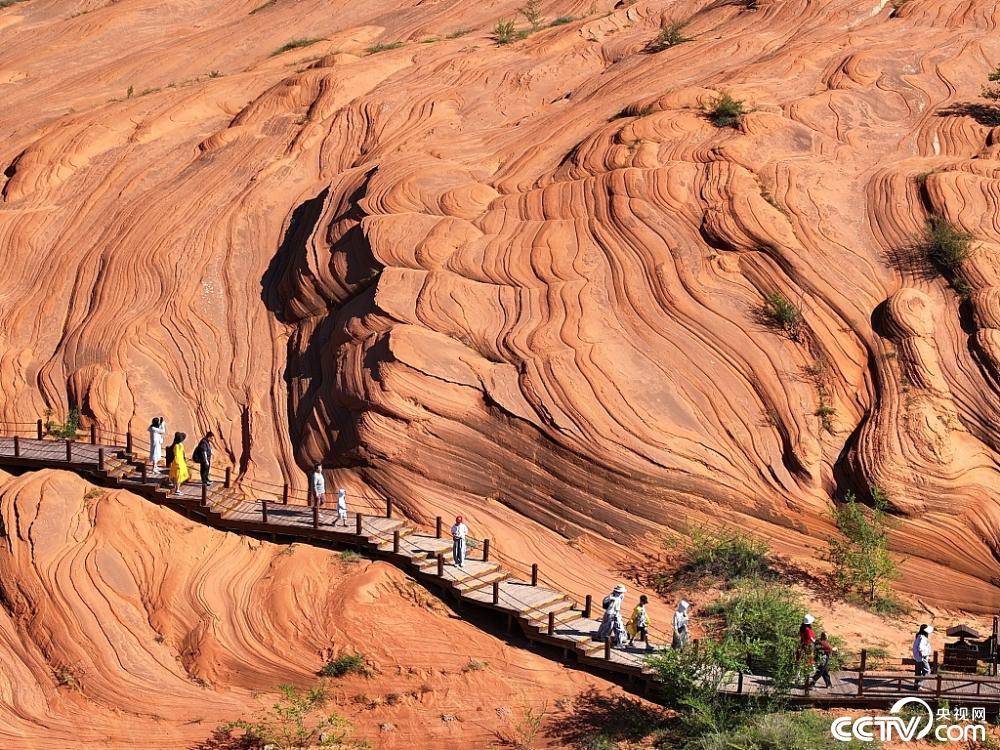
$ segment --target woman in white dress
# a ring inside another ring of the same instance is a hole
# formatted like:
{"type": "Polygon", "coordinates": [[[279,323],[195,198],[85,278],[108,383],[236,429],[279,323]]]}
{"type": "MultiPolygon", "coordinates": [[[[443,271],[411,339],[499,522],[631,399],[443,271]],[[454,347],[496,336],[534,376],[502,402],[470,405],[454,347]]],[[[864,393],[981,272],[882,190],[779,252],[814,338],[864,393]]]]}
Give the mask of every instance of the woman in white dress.
{"type": "Polygon", "coordinates": [[[166,430],[163,417],[154,417],[150,426],[148,429],[150,441],[150,461],[152,468],[153,475],[160,474],[159,463],[162,458],[164,437],[166,430]]]}

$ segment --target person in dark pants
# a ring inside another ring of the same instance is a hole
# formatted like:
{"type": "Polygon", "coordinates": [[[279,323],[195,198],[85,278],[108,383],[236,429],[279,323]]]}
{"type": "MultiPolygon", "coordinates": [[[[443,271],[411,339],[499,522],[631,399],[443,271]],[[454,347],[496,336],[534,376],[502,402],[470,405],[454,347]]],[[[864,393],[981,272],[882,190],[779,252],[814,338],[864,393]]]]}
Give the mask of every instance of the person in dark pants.
{"type": "Polygon", "coordinates": [[[831,688],[832,682],[829,673],[829,662],[833,649],[827,638],[827,634],[824,631],[820,636],[819,640],[814,643],[814,658],[816,670],[810,681],[811,686],[815,686],[822,677],[826,688],[831,688]]]}
{"type": "Polygon", "coordinates": [[[202,482],[206,487],[212,484],[209,477],[211,466],[213,448],[212,441],[214,437],[214,432],[208,431],[197,445],[192,455],[192,459],[200,465],[200,474],[202,482]]]}

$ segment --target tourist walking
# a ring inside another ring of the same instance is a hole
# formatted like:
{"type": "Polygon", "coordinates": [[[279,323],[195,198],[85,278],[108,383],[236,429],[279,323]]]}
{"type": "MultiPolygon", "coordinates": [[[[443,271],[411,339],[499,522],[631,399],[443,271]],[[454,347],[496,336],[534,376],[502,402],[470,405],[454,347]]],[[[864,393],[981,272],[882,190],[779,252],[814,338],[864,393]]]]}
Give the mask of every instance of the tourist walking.
{"type": "Polygon", "coordinates": [[[815,622],[815,618],[809,614],[805,614],[799,629],[799,645],[796,651],[796,662],[805,658],[807,666],[811,663],[814,644],[816,639],[814,631],[811,626],[815,622]]]}
{"type": "Polygon", "coordinates": [[[166,429],[163,416],[159,416],[153,418],[148,430],[149,434],[150,450],[150,460],[152,475],[160,475],[159,463],[163,456],[163,447],[166,429]]]}
{"type": "Polygon", "coordinates": [[[172,483],[175,494],[180,494],[181,486],[189,480],[189,471],[186,460],[185,449],[183,442],[186,438],[186,434],[182,432],[175,432],[173,441],[167,449],[167,458],[169,465],[169,478],[172,483]]]}
{"type": "Polygon", "coordinates": [[[453,559],[455,564],[460,567],[464,567],[468,529],[465,523],[462,516],[457,516],[454,524],[451,528],[451,533],[453,540],[453,559]]]}
{"type": "Polygon", "coordinates": [[[915,637],[912,648],[912,654],[914,661],[914,690],[919,690],[922,682],[921,678],[929,675],[931,671],[930,662],[930,658],[932,651],[930,640],[930,636],[933,632],[935,628],[927,624],[922,624],[919,629],[915,637]]]}
{"type": "Polygon", "coordinates": [[[311,478],[311,485],[313,494],[313,498],[315,505],[320,506],[324,504],[326,491],[325,482],[321,465],[317,464],[314,468],[311,478]]]}
{"type": "Polygon", "coordinates": [[[209,430],[198,443],[192,454],[192,460],[199,464],[201,481],[207,487],[211,486],[210,473],[213,451],[212,441],[214,437],[214,433],[209,430]]]}
{"type": "Polygon", "coordinates": [[[346,490],[342,488],[338,490],[337,507],[337,521],[342,522],[344,527],[347,527],[347,511],[346,490]]]}
{"type": "Polygon", "coordinates": [[[624,624],[621,615],[621,610],[626,590],[624,585],[619,584],[613,590],[602,602],[604,613],[601,624],[595,636],[596,640],[603,641],[610,638],[615,646],[624,646],[626,636],[624,624]]]}
{"type": "Polygon", "coordinates": [[[648,636],[648,629],[650,626],[650,621],[647,610],[648,598],[646,595],[641,595],[638,604],[636,605],[626,626],[627,633],[629,637],[628,644],[631,648],[637,637],[645,643],[645,648],[647,651],[652,650],[648,636]]]}
{"type": "Polygon", "coordinates": [[[829,673],[829,661],[833,650],[826,633],[822,632],[818,640],[814,646],[814,658],[816,670],[810,681],[810,686],[815,686],[822,677],[826,688],[831,688],[832,682],[829,673]]]}
{"type": "Polygon", "coordinates": [[[678,604],[675,611],[673,619],[673,634],[671,647],[674,649],[682,649],[688,644],[689,603],[682,599],[678,604]]]}

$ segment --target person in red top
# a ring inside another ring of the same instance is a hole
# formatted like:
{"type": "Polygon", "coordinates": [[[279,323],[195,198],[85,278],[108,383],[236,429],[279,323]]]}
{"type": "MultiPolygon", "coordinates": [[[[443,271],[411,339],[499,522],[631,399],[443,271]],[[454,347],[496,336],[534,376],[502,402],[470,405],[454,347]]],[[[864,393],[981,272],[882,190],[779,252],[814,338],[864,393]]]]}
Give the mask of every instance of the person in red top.
{"type": "Polygon", "coordinates": [[[811,615],[806,613],[800,626],[799,632],[800,644],[796,654],[797,661],[805,656],[807,663],[811,663],[812,659],[813,647],[816,639],[815,634],[811,626],[816,619],[811,615]]]}
{"type": "Polygon", "coordinates": [[[832,682],[829,673],[829,662],[833,649],[827,638],[827,634],[823,632],[814,647],[815,657],[816,671],[810,681],[811,686],[815,686],[821,677],[822,678],[826,688],[831,688],[832,682]]]}

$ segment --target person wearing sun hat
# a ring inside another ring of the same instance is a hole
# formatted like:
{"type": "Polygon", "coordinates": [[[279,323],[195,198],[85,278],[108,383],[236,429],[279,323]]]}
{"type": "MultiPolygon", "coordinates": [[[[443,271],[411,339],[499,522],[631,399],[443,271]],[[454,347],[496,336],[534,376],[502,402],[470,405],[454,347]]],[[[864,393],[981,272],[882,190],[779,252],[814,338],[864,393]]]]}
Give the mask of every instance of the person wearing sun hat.
{"type": "Polygon", "coordinates": [[[921,678],[929,675],[931,671],[930,662],[930,657],[932,653],[932,649],[929,636],[933,633],[934,629],[930,624],[922,624],[919,629],[914,639],[912,647],[912,654],[914,661],[914,690],[919,690],[922,681],[921,678]]]}
{"type": "Polygon", "coordinates": [[[797,661],[805,657],[807,664],[811,667],[813,655],[814,645],[816,638],[815,633],[812,626],[816,619],[810,614],[805,614],[799,629],[799,638],[800,642],[796,654],[797,661]]]}
{"type": "Polygon", "coordinates": [[[625,626],[621,614],[624,597],[627,590],[624,585],[618,584],[609,595],[605,597],[602,603],[605,610],[600,627],[595,636],[596,640],[603,641],[610,637],[614,646],[622,646],[626,640],[625,626]]]}

